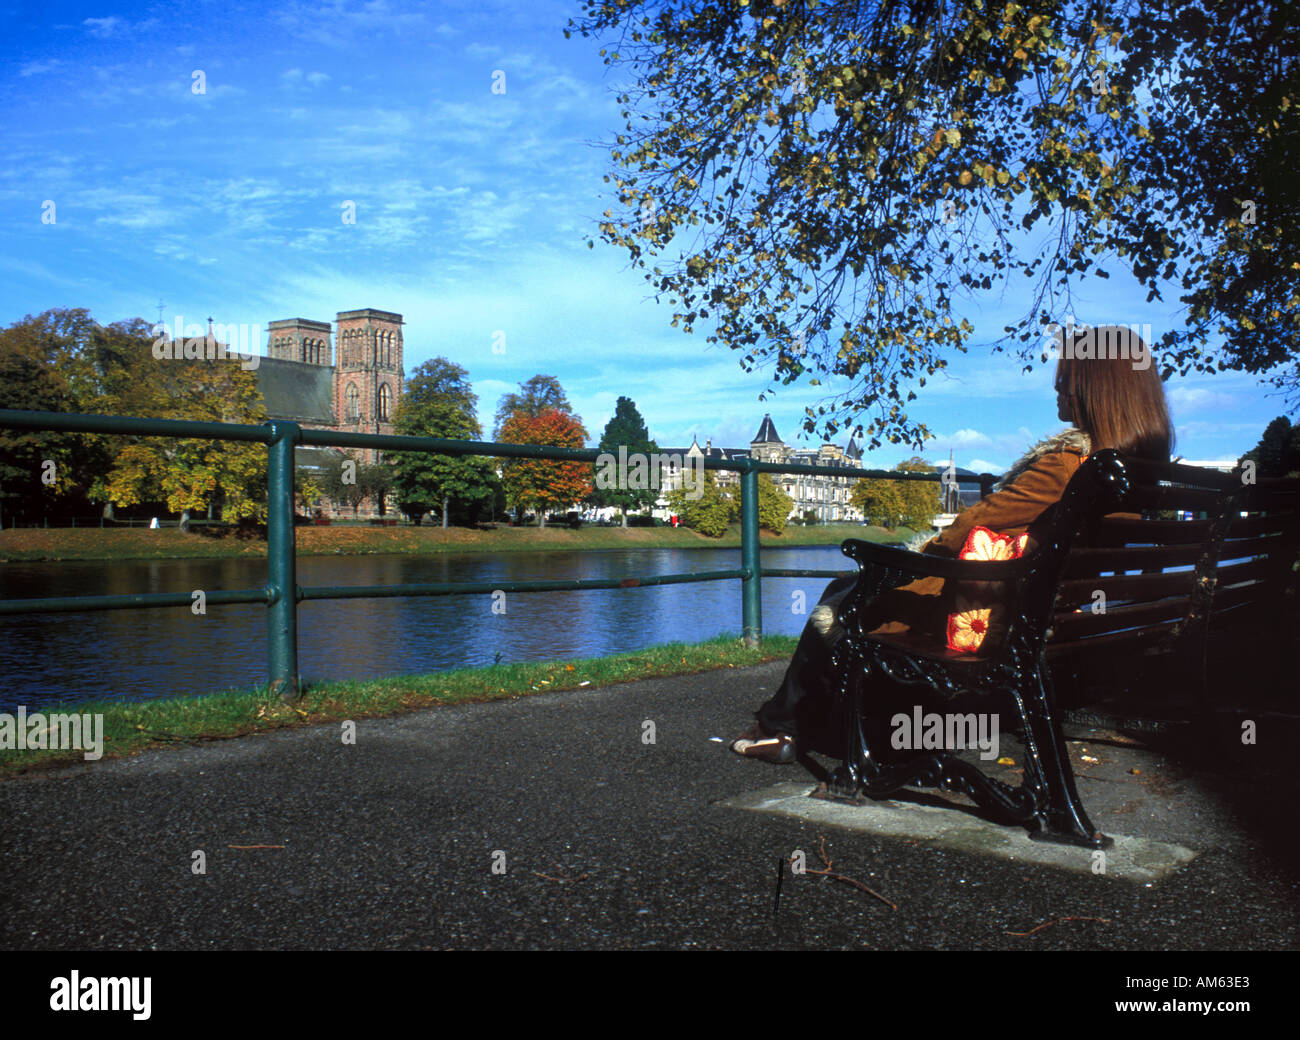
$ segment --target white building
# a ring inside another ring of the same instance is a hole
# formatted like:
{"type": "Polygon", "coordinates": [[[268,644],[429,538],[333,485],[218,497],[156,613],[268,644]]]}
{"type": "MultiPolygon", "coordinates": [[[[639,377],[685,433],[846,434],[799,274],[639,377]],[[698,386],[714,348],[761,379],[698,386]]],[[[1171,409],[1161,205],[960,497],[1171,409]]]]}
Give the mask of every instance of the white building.
{"type": "MultiPolygon", "coordinates": [[[[850,470],[862,470],[862,452],[852,436],[844,449],[827,442],[816,449],[793,449],[780,439],[769,414],[765,414],[759,430],[747,449],[714,448],[709,438],[702,449],[694,437],[690,447],[660,449],[663,454],[681,456],[686,469],[698,464],[686,460],[698,458],[732,461],[753,457],[756,461],[840,467],[850,470]]],[[[789,518],[796,518],[810,512],[821,522],[857,522],[863,519],[861,512],[848,503],[854,478],[846,474],[845,478],[794,474],[770,474],[777,486],[796,501],[789,518]]],[[[681,470],[670,464],[662,478],[662,492],[681,487],[681,470]]],[[[739,473],[719,470],[713,472],[719,486],[739,487],[739,473]]],[[[653,510],[655,517],[668,518],[670,512],[662,493],[653,510]]]]}

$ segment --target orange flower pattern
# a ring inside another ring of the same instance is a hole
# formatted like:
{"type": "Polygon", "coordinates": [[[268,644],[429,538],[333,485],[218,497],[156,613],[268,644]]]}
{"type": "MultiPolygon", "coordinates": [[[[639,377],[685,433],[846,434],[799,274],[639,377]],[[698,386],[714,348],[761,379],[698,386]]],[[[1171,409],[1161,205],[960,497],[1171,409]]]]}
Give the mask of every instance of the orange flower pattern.
{"type": "MultiPolygon", "coordinates": [[[[992,623],[992,607],[970,605],[949,615],[947,626],[947,647],[955,652],[976,653],[982,645],[992,623]]],[[[1028,540],[1027,533],[1015,538],[995,532],[983,526],[976,526],[971,530],[959,555],[959,560],[996,561],[1016,559],[1024,553],[1028,540]]]]}

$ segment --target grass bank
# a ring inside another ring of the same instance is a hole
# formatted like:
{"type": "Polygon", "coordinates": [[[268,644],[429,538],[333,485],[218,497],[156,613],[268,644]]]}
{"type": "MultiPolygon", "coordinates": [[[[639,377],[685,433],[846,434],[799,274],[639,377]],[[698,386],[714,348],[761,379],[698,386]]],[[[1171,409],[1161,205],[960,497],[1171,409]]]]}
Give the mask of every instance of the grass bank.
{"type": "MultiPolygon", "coordinates": [[[[688,548],[737,548],[741,543],[739,525],[732,525],[725,537],[713,539],[684,528],[514,528],[506,526],[488,529],[422,527],[306,526],[296,529],[299,555],[424,554],[471,552],[534,552],[538,551],[688,548]]],[[[142,559],[266,557],[266,539],[225,532],[220,535],[180,531],[174,528],[154,530],[138,529],[59,528],[0,530],[0,561],[116,561],[142,559]]],[[[790,525],[781,536],[761,531],[763,547],[835,545],[850,537],[879,542],[906,541],[913,533],[904,527],[894,530],[845,524],[807,527],[790,525]]]]}
{"type": "MultiPolygon", "coordinates": [[[[760,649],[747,649],[738,637],[723,636],[698,644],[668,644],[613,656],[544,662],[532,662],[372,680],[311,684],[295,706],[285,705],[265,687],[135,703],[97,702],[48,708],[45,715],[63,711],[103,715],[104,759],[123,757],[151,748],[233,738],[289,727],[396,715],[439,705],[509,699],[540,693],[600,687],[649,678],[689,674],[722,668],[744,667],[790,657],[797,641],[792,637],[766,636],[760,649]]],[[[85,762],[82,750],[32,750],[0,749],[0,778],[85,762]]]]}

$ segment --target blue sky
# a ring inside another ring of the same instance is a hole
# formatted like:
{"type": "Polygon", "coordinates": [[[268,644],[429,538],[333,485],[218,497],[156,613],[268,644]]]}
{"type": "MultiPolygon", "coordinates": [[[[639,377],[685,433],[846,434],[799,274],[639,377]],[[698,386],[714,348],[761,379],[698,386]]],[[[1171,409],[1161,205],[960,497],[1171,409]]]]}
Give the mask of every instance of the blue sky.
{"type": "MultiPolygon", "coordinates": [[[[824,399],[825,388],[787,386],[760,403],[767,374],[741,370],[737,353],[669,327],[672,307],[650,300],[646,283],[611,246],[586,247],[608,198],[606,142],[621,128],[611,77],[593,41],[562,37],[577,2],[472,0],[221,3],[193,0],[179,4],[24,4],[2,8],[0,106],[5,162],[0,168],[0,325],[54,307],[86,307],[103,323],[134,317],[176,319],[256,325],[291,316],[331,321],[338,311],[371,306],[405,315],[405,370],[441,354],[469,369],[486,431],[499,397],[539,371],[556,375],[595,440],[622,394],[633,397],[661,446],[688,445],[691,438],[744,447],[768,410],[786,441],[800,444],[803,409],[824,399]],[[45,199],[55,202],[55,223],[40,220],[45,199]],[[346,201],[356,203],[356,224],[341,220],[346,201]],[[496,330],[506,332],[504,354],[491,350],[496,330]],[[491,90],[497,70],[505,74],[505,93],[491,90]],[[194,93],[195,70],[204,74],[206,93],[194,93]]],[[[908,412],[936,432],[924,455],[1000,473],[1034,440],[1058,429],[1049,366],[1023,375],[1015,358],[974,349],[922,389],[908,412]]],[[[1225,372],[1166,383],[1182,456],[1197,460],[1233,458],[1251,447],[1284,404],[1253,376],[1225,372]]],[[[1081,285],[1073,309],[1079,321],[1151,324],[1156,337],[1178,319],[1175,307],[1155,303],[1116,274],[1081,285]]],[[[1006,296],[965,311],[987,340],[1024,312],[1024,301],[1006,296]]],[[[867,456],[868,465],[888,467],[914,452],[888,443],[867,456]]]]}

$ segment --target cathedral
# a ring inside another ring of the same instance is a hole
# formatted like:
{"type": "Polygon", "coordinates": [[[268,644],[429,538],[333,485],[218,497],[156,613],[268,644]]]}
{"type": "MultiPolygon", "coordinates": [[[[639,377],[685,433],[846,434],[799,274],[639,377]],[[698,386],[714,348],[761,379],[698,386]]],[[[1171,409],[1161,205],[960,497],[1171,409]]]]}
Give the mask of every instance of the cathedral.
{"type": "MultiPolygon", "coordinates": [[[[362,433],[393,434],[391,419],[404,384],[402,315],[369,308],[339,312],[333,327],[329,322],[298,318],[270,321],[267,326],[267,352],[255,372],[270,418],[291,420],[306,428],[362,433]]],[[[377,452],[370,449],[358,453],[368,463],[377,461],[377,452]]]]}
{"type": "MultiPolygon", "coordinates": [[[[356,433],[393,434],[392,417],[404,385],[402,315],[368,308],[338,312],[335,323],[299,318],[276,320],[267,324],[267,349],[255,372],[269,418],[295,421],[304,428],[356,433]]],[[[295,453],[297,467],[308,471],[323,469],[339,449],[298,446],[295,453]]],[[[380,453],[372,449],[352,450],[352,455],[365,463],[377,463],[380,453]]],[[[363,516],[374,512],[368,500],[359,510],[363,516]]],[[[346,515],[335,505],[334,515],[346,515]]]]}

